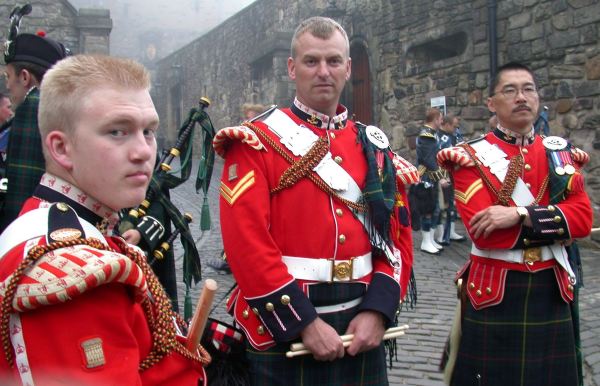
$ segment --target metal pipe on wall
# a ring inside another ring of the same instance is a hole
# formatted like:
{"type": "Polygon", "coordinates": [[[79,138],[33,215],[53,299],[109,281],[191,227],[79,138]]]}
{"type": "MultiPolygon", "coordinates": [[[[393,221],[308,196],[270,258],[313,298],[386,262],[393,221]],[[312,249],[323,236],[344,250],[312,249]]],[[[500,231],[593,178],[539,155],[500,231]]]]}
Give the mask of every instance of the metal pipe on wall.
{"type": "Polygon", "coordinates": [[[488,14],[488,31],[489,53],[489,61],[490,65],[489,74],[489,80],[488,84],[489,86],[490,94],[493,92],[492,87],[492,83],[495,76],[498,65],[497,38],[497,0],[487,0],[488,14]]]}

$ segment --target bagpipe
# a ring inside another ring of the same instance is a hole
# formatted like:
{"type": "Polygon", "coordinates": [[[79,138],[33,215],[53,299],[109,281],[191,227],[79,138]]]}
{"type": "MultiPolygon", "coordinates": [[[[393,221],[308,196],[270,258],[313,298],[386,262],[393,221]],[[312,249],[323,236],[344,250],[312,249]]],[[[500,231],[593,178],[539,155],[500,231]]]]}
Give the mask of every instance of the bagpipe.
{"type": "Polygon", "coordinates": [[[156,262],[162,260],[167,252],[172,248],[172,243],[179,237],[184,250],[183,259],[183,280],[186,286],[184,306],[184,319],[189,320],[192,315],[192,308],[190,290],[192,283],[197,284],[201,279],[201,266],[199,254],[189,227],[192,218],[190,214],[183,215],[169,198],[169,191],[175,188],[188,180],[192,170],[192,156],[194,132],[195,125],[199,125],[201,129],[201,156],[195,186],[197,192],[203,191],[204,196],[201,214],[200,227],[202,231],[210,229],[211,223],[207,197],[214,161],[214,151],[212,147],[212,139],[215,133],[214,128],[206,109],[210,104],[210,100],[203,96],[199,101],[198,106],[191,108],[187,118],[179,129],[175,145],[168,152],[164,152],[156,166],[144,199],[137,208],[130,209],[127,213],[123,213],[118,230],[121,234],[137,226],[153,205],[161,205],[165,213],[164,223],[171,222],[175,229],[154,251],[147,251],[151,265],[156,262]],[[173,170],[173,163],[177,157],[180,161],[179,170],[173,170]]]}

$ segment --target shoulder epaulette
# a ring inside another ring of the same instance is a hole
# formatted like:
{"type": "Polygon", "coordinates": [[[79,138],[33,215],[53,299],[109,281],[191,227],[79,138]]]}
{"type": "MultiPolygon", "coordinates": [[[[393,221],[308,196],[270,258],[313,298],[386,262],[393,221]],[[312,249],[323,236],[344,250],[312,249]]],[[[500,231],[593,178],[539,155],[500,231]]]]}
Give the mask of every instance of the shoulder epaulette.
{"type": "MultiPolygon", "coordinates": [[[[37,243],[33,248],[27,241],[31,239],[26,235],[25,239],[11,249],[3,258],[16,254],[20,260],[25,255],[33,255],[39,257],[23,270],[17,270],[0,283],[0,297],[5,297],[14,275],[21,275],[15,278],[18,282],[12,302],[13,309],[18,312],[36,309],[42,306],[64,303],[94,288],[113,282],[132,286],[137,289],[136,294],[141,298],[147,290],[147,283],[142,269],[130,258],[124,254],[112,251],[108,246],[104,237],[90,224],[77,216],[74,210],[65,203],[56,203],[47,208],[37,209],[26,213],[18,218],[5,232],[17,232],[21,223],[28,224],[34,219],[40,224],[47,222],[47,226],[38,226],[32,235],[38,234],[37,243]]],[[[131,253],[143,253],[139,251],[131,253]]]]}
{"type": "Polygon", "coordinates": [[[451,169],[457,165],[463,167],[470,167],[475,166],[475,164],[471,157],[465,149],[461,146],[458,146],[441,149],[437,154],[437,161],[440,166],[446,169],[451,169]]]}
{"type": "Polygon", "coordinates": [[[574,161],[579,164],[580,168],[581,167],[588,163],[590,159],[589,154],[586,152],[576,147],[572,147],[571,150],[572,156],[574,161]]]}
{"type": "MultiPolygon", "coordinates": [[[[35,309],[43,306],[64,303],[92,289],[112,282],[116,282],[136,287],[138,296],[143,296],[147,290],[147,285],[145,277],[140,267],[128,257],[116,252],[96,248],[82,244],[57,249],[44,255],[26,272],[18,285],[12,304],[15,311],[22,312],[35,309]]],[[[4,296],[12,275],[0,284],[0,296],[4,296]]]]}
{"type": "Polygon", "coordinates": [[[436,139],[436,138],[435,134],[431,133],[427,131],[423,131],[419,133],[419,137],[427,138],[436,139]]]}
{"type": "Polygon", "coordinates": [[[395,168],[397,177],[402,183],[406,185],[411,184],[416,184],[420,181],[420,177],[418,169],[413,165],[409,162],[394,152],[392,161],[395,168]]]}
{"type": "Polygon", "coordinates": [[[228,147],[231,141],[238,140],[256,150],[262,150],[265,148],[255,132],[250,128],[246,126],[236,126],[234,127],[229,127],[221,129],[216,133],[213,139],[213,147],[218,155],[224,158],[228,147]]]}

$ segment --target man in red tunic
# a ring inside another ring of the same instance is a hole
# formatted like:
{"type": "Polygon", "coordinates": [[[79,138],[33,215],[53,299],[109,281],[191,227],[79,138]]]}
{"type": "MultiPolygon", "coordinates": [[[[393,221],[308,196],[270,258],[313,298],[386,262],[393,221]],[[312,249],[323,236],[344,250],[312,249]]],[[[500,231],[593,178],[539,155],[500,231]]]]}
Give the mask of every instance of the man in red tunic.
{"type": "Polygon", "coordinates": [[[221,224],[225,253],[238,286],[229,300],[230,310],[248,338],[250,345],[248,352],[253,383],[276,385],[315,384],[332,385],[387,384],[386,367],[382,337],[386,328],[394,324],[400,301],[406,296],[412,263],[412,243],[404,185],[417,179],[416,169],[391,152],[387,138],[380,129],[348,121],[348,110],[338,102],[350,73],[349,43],[344,28],[329,18],[315,17],[303,21],[294,33],[287,72],[296,85],[296,97],[290,108],[271,110],[243,126],[222,129],[215,137],[215,148],[225,159],[220,191],[221,224]],[[286,352],[294,340],[303,342],[312,355],[288,359],[286,352]],[[355,334],[352,343],[345,349],[341,334],[355,334]]]}
{"type": "Polygon", "coordinates": [[[76,56],[61,62],[47,73],[41,86],[39,125],[43,141],[46,170],[32,197],[26,202],[19,216],[0,237],[0,334],[4,343],[0,359],[0,383],[31,385],[195,385],[204,378],[202,364],[207,358],[185,348],[167,297],[139,250],[131,247],[122,238],[111,236],[120,209],[137,205],[143,199],[152,174],[156,151],[155,133],[158,127],[158,117],[149,93],[150,78],[146,68],[132,61],[108,57],[76,56]]]}
{"type": "Polygon", "coordinates": [[[533,126],[539,107],[539,98],[533,74],[529,68],[519,63],[508,63],[498,70],[487,106],[497,117],[499,126],[485,136],[454,148],[444,149],[438,153],[438,162],[452,171],[458,209],[473,242],[469,261],[459,273],[463,303],[461,321],[461,333],[451,385],[540,385],[579,386],[576,349],[577,328],[571,308],[578,281],[576,263],[569,257],[571,240],[587,236],[591,231],[592,211],[580,169],[590,158],[561,137],[542,137],[535,135],[533,126]]]}

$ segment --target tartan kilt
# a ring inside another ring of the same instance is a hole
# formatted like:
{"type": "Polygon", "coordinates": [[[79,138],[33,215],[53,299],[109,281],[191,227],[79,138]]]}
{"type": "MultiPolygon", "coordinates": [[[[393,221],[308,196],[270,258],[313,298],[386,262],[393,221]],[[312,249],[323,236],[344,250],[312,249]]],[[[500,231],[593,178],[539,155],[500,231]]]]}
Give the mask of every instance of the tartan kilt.
{"type": "Polygon", "coordinates": [[[433,213],[436,207],[436,203],[438,202],[438,184],[433,184],[433,186],[426,188],[424,183],[420,183],[413,186],[412,188],[414,191],[414,197],[416,200],[415,205],[417,209],[421,216],[429,215],[433,213]]]}
{"type": "Polygon", "coordinates": [[[456,386],[578,386],[578,372],[573,324],[571,313],[571,305],[564,302],[561,297],[553,268],[533,273],[509,271],[506,280],[506,288],[503,301],[498,305],[476,311],[467,299],[462,320],[462,334],[456,364],[453,371],[451,385],[456,386]]]}
{"type": "MultiPolygon", "coordinates": [[[[250,372],[253,386],[272,385],[297,386],[329,386],[388,385],[385,351],[383,343],[378,348],[352,357],[346,354],[342,359],[338,359],[332,362],[314,360],[312,355],[305,355],[292,358],[288,358],[284,355],[289,350],[291,342],[285,342],[277,345],[266,351],[258,351],[247,345],[247,358],[250,363],[250,372]]],[[[366,291],[366,285],[357,283],[323,283],[312,286],[309,291],[309,297],[315,306],[320,306],[337,304],[351,300],[363,295],[366,291]]],[[[357,312],[358,306],[348,310],[318,315],[326,322],[335,328],[340,335],[344,334],[350,322],[357,312]]]]}

